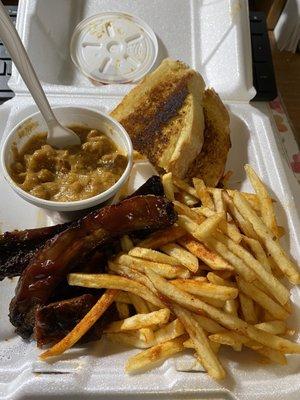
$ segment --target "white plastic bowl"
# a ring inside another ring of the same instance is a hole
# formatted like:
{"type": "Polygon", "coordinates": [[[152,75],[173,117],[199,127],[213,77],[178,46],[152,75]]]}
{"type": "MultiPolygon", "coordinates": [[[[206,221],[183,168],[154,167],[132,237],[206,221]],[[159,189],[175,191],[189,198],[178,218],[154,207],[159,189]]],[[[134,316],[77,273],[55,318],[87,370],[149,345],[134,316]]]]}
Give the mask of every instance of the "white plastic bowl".
{"type": "Polygon", "coordinates": [[[8,167],[13,162],[13,155],[11,147],[14,142],[18,149],[22,147],[30,137],[39,133],[47,131],[46,125],[40,112],[31,115],[20,122],[8,135],[3,144],[1,151],[1,164],[3,173],[6,180],[14,191],[23,199],[36,206],[46,209],[63,212],[76,211],[89,208],[104,202],[114,197],[124,184],[129,176],[132,168],[133,148],[130,138],[125,129],[115,120],[109,116],[101,112],[86,108],[74,107],[54,107],[54,112],[58,120],[65,126],[84,126],[93,129],[97,129],[106,134],[127,156],[128,162],[125,170],[119,180],[111,187],[105,191],[93,197],[84,200],[65,202],[60,202],[41,199],[30,194],[21,189],[13,180],[9,174],[8,167]]]}

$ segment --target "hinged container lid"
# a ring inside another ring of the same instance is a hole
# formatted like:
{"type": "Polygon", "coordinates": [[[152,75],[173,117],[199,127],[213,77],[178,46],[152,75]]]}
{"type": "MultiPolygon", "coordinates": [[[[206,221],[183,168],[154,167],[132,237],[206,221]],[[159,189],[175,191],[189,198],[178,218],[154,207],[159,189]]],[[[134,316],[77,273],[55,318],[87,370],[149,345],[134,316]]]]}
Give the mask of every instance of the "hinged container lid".
{"type": "Polygon", "coordinates": [[[147,74],[155,62],[158,50],[158,45],[156,37],[153,31],[144,21],[139,18],[129,14],[117,12],[104,12],[85,19],[78,24],[75,29],[71,40],[70,51],[72,60],[82,73],[93,80],[104,83],[124,83],[137,81],[147,74]]]}

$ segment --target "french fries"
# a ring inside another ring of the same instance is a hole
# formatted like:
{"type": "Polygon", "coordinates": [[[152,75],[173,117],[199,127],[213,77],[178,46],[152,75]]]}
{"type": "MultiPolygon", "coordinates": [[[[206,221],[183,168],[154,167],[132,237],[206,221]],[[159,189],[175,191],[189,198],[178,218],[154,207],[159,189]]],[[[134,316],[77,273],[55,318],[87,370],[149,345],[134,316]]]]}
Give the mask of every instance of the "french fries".
{"type": "Polygon", "coordinates": [[[254,271],[260,281],[267,287],[268,287],[275,297],[281,304],[285,304],[288,300],[289,296],[289,292],[284,285],[279,282],[273,275],[264,268],[261,265],[250,253],[241,246],[230,239],[219,233],[215,233],[215,237],[221,242],[228,247],[228,249],[234,253],[238,257],[250,268],[254,271]]]}
{"type": "Polygon", "coordinates": [[[211,283],[195,281],[196,280],[187,280],[189,279],[183,280],[178,279],[172,281],[172,284],[181,289],[197,296],[203,297],[205,298],[222,300],[226,301],[227,300],[236,298],[238,295],[238,289],[231,287],[221,286],[211,283]]]}
{"type": "Polygon", "coordinates": [[[203,244],[194,240],[194,239],[188,236],[185,236],[179,239],[179,244],[184,247],[201,260],[206,264],[212,269],[217,270],[230,270],[230,271],[234,270],[233,266],[230,264],[222,257],[217,253],[209,249],[203,244]]]}
{"type": "Polygon", "coordinates": [[[222,190],[220,189],[215,189],[212,194],[213,196],[214,207],[217,213],[218,212],[225,212],[225,208],[222,196],[222,190]]]}
{"type": "Polygon", "coordinates": [[[196,189],[190,186],[184,181],[176,177],[173,177],[173,183],[180,189],[184,191],[192,196],[196,198],[198,197],[197,194],[196,189]]]}
{"type": "Polygon", "coordinates": [[[197,196],[201,201],[202,205],[209,208],[210,209],[214,210],[214,204],[209,193],[203,180],[198,178],[193,178],[193,182],[196,192],[197,196]]]}
{"type": "Polygon", "coordinates": [[[192,311],[199,313],[200,310],[205,312],[209,316],[220,324],[227,328],[245,335],[266,346],[285,353],[300,353],[300,344],[292,342],[288,340],[271,334],[258,329],[235,316],[227,314],[189,294],[176,287],[154,272],[149,270],[147,274],[159,292],[171,300],[192,311]]]}
{"type": "Polygon", "coordinates": [[[116,302],[116,306],[118,313],[120,319],[124,319],[129,317],[130,313],[129,314],[129,309],[128,304],[117,301],[116,302]]]}
{"type": "Polygon", "coordinates": [[[191,312],[177,305],[172,306],[174,312],[180,320],[192,340],[199,359],[201,363],[211,376],[215,379],[224,379],[226,375],[225,371],[215,354],[210,345],[206,335],[201,327],[194,318],[191,312]]]}
{"type": "Polygon", "coordinates": [[[151,367],[155,364],[164,360],[175,354],[184,350],[183,342],[187,339],[186,335],[182,335],[182,336],[159,344],[152,347],[134,356],[129,358],[126,364],[125,369],[127,373],[133,373],[138,371],[147,369],[151,367]]]}
{"type": "MultiPolygon", "coordinates": [[[[222,232],[233,240],[238,243],[242,240],[242,236],[238,229],[235,225],[224,220],[220,222],[219,227],[219,228],[222,232]]],[[[216,213],[210,209],[206,207],[200,206],[202,207],[198,207],[191,209],[195,212],[201,214],[206,217],[209,217],[216,213]]]]}
{"type": "Polygon", "coordinates": [[[120,239],[122,251],[127,252],[131,250],[134,246],[132,241],[128,235],[125,235],[120,239]]]}
{"type": "Polygon", "coordinates": [[[200,224],[196,224],[195,222],[185,215],[178,215],[178,224],[190,234],[198,240],[203,241],[209,237],[216,229],[218,225],[221,221],[225,219],[225,213],[216,213],[210,217],[200,224]]]}
{"type": "Polygon", "coordinates": [[[247,237],[255,239],[258,239],[258,237],[252,226],[250,222],[245,219],[244,218],[239,212],[235,206],[232,199],[228,194],[227,192],[223,191],[222,195],[228,210],[230,213],[230,215],[240,229],[246,236],[247,237]]]}
{"type": "Polygon", "coordinates": [[[145,248],[150,248],[155,249],[164,245],[168,243],[176,241],[178,239],[186,234],[185,230],[178,226],[174,225],[174,226],[165,229],[154,233],[144,240],[139,243],[139,246],[145,248]]]}
{"type": "Polygon", "coordinates": [[[43,360],[48,359],[46,358],[57,356],[62,354],[80,340],[80,339],[95,323],[108,308],[113,302],[119,291],[114,289],[110,289],[105,292],[97,302],[83,318],[69,333],[69,334],[60,341],[40,355],[40,358],[43,360]]]}
{"type": "Polygon", "coordinates": [[[149,311],[149,309],[147,305],[147,302],[139,296],[136,295],[132,293],[128,293],[129,298],[137,313],[140,314],[147,314],[149,311]]]}
{"type": "Polygon", "coordinates": [[[245,293],[240,292],[239,295],[239,299],[242,313],[245,321],[250,324],[254,324],[257,322],[257,318],[256,314],[253,300],[249,297],[244,294],[245,293]]]}
{"type": "Polygon", "coordinates": [[[233,196],[234,203],[242,215],[252,224],[254,229],[259,237],[263,240],[266,247],[270,253],[274,260],[276,260],[278,266],[286,275],[290,281],[292,283],[296,284],[300,283],[300,275],[295,264],[286,254],[272,233],[267,227],[264,223],[257,215],[245,198],[236,191],[233,196]]]}
{"type": "MultiPolygon", "coordinates": [[[[194,349],[198,369],[205,370],[215,379],[224,379],[226,373],[218,357],[219,346],[227,345],[240,352],[245,346],[263,356],[265,360],[282,365],[286,364],[286,353],[300,353],[300,345],[281,336],[293,335],[296,330],[288,328],[286,320],[292,312],[289,291],[280,280],[285,274],[293,284],[300,282],[300,275],[296,265],[281,248],[278,239],[285,232],[277,224],[272,200],[264,184],[249,165],[244,167],[256,194],[238,192],[230,189],[207,188],[201,179],[193,178],[193,187],[168,173],[163,176],[162,180],[166,196],[173,203],[178,215],[177,225],[154,233],[140,242],[125,235],[120,240],[122,252],[109,259],[107,265],[107,274],[93,274],[71,273],[68,277],[69,285],[107,289],[103,296],[83,319],[63,340],[40,356],[44,358],[62,353],[80,338],[114,300],[120,318],[104,327],[104,334],[109,341],[144,350],[127,360],[126,372],[133,373],[150,368],[186,348],[194,349]]],[[[192,370],[186,366],[181,370],[192,370]]]]}
{"type": "Polygon", "coordinates": [[[189,271],[184,267],[178,265],[172,265],[164,263],[160,263],[146,260],[135,257],[125,254],[120,254],[122,255],[116,257],[113,262],[118,264],[127,266],[133,269],[135,269],[142,273],[144,273],[146,269],[152,269],[161,275],[169,279],[171,279],[179,277],[184,278],[188,278],[190,275],[189,271]]]}
{"type": "Polygon", "coordinates": [[[180,264],[177,259],[171,256],[167,255],[155,250],[152,250],[148,248],[135,247],[129,251],[127,255],[151,261],[158,263],[162,263],[177,266],[175,265],[180,265],[180,264]]]}
{"type": "Polygon", "coordinates": [[[165,194],[169,201],[174,201],[174,190],[173,186],[172,173],[171,172],[164,174],[162,177],[162,182],[164,189],[165,194]]]}
{"type": "Polygon", "coordinates": [[[120,332],[130,330],[136,330],[142,328],[150,327],[157,324],[164,324],[168,322],[170,315],[170,310],[166,308],[160,310],[145,314],[137,314],[131,317],[119,321],[115,321],[110,324],[105,328],[105,332],[107,333],[120,332]]]}
{"type": "Polygon", "coordinates": [[[247,176],[251,183],[258,197],[260,205],[261,215],[262,219],[266,225],[273,233],[278,239],[279,233],[278,227],[276,222],[275,213],[273,206],[272,200],[265,186],[250,165],[246,164],[244,168],[246,172],[247,176]]]}
{"type": "Polygon", "coordinates": [[[237,278],[238,287],[242,292],[255,301],[263,308],[267,310],[274,317],[280,320],[284,320],[288,318],[289,314],[281,305],[277,303],[270,297],[254,285],[241,279],[242,278],[237,278]]]}
{"type": "Polygon", "coordinates": [[[162,251],[178,261],[181,264],[187,268],[192,272],[195,273],[197,272],[199,267],[199,263],[197,257],[192,254],[191,253],[175,243],[168,243],[160,248],[162,251]]]}
{"type": "Polygon", "coordinates": [[[139,296],[153,304],[162,308],[164,308],[164,305],[157,295],[150,291],[147,287],[143,285],[138,282],[116,275],[98,274],[89,274],[73,273],[68,275],[68,281],[69,285],[74,286],[79,286],[93,288],[119,289],[124,291],[133,293],[139,296]]]}
{"type": "Polygon", "coordinates": [[[216,342],[224,345],[228,345],[233,347],[236,346],[244,345],[248,347],[262,355],[270,359],[271,361],[281,365],[285,365],[287,363],[284,355],[280,351],[269,348],[258,343],[240,334],[236,334],[235,332],[223,332],[218,334],[210,335],[209,338],[212,342],[216,342]]]}
{"type": "Polygon", "coordinates": [[[281,320],[275,320],[273,321],[265,322],[256,324],[255,327],[262,330],[273,334],[276,335],[284,334],[285,333],[287,329],[286,324],[287,323],[281,320]]]}

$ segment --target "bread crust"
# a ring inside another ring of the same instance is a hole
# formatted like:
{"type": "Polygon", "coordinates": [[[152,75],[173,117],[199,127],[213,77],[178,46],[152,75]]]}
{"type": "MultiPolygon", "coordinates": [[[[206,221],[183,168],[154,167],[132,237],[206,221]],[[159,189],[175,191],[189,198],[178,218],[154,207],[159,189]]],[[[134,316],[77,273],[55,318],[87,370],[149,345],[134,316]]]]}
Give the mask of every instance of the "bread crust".
{"type": "Polygon", "coordinates": [[[145,155],[158,170],[170,171],[178,177],[183,177],[193,161],[200,152],[203,144],[204,118],[202,107],[202,101],[205,84],[200,74],[190,68],[182,62],[166,59],[154,72],[148,75],[133,89],[128,93],[120,104],[110,114],[123,125],[131,137],[134,149],[145,155]]]}
{"type": "Polygon", "coordinates": [[[207,186],[215,187],[223,175],[228,153],[231,146],[230,135],[230,118],[228,112],[217,93],[212,89],[207,89],[204,94],[203,101],[204,116],[205,120],[204,143],[201,151],[189,168],[186,175],[186,180],[191,182],[193,177],[198,177],[204,180],[207,186]]]}

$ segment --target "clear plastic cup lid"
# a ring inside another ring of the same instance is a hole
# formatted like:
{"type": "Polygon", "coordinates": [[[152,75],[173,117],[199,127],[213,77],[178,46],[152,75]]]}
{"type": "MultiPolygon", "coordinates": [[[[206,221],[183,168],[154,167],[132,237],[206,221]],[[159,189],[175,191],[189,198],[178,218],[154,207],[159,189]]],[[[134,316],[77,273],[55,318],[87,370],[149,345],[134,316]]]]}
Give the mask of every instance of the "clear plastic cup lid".
{"type": "Polygon", "coordinates": [[[104,83],[125,83],[139,80],[148,73],[156,60],[158,49],[158,43],[154,32],[144,21],[137,17],[132,15],[118,12],[104,12],[90,17],[82,21],[76,26],[71,40],[70,49],[72,59],[75,64],[85,75],[93,80],[104,83]]]}

